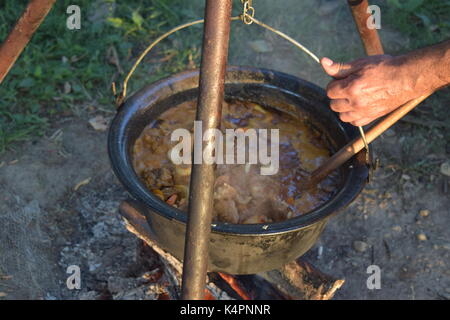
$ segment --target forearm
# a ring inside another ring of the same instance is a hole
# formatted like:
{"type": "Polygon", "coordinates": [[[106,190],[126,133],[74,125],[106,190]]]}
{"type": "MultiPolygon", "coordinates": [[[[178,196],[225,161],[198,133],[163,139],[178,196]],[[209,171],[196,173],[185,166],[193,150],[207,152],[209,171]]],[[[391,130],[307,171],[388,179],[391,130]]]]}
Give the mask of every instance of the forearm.
{"type": "Polygon", "coordinates": [[[434,91],[450,84],[450,40],[433,46],[417,50],[396,58],[397,62],[403,67],[402,69],[409,74],[411,90],[415,91],[420,95],[430,91],[434,91]]]}
{"type": "Polygon", "coordinates": [[[347,63],[336,63],[328,58],[322,58],[321,62],[325,71],[334,78],[327,86],[327,95],[331,99],[330,106],[333,111],[338,112],[341,120],[345,122],[349,122],[356,126],[363,126],[380,117],[385,115],[411,100],[430,93],[450,84],[450,40],[427,48],[417,50],[404,55],[394,57],[386,55],[370,56],[347,63]]]}

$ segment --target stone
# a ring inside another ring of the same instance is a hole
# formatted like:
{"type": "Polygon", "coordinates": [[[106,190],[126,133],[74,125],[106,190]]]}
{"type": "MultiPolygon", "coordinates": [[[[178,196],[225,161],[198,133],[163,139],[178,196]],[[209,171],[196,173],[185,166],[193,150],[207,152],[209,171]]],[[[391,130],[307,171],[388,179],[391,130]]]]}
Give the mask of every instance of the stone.
{"type": "Polygon", "coordinates": [[[358,252],[365,252],[369,246],[366,242],[357,240],[353,242],[353,248],[358,252]]]}
{"type": "Polygon", "coordinates": [[[419,211],[419,215],[422,217],[426,217],[429,216],[430,212],[430,210],[426,209],[421,210],[419,211]]]}
{"type": "Polygon", "coordinates": [[[399,279],[404,281],[413,279],[416,275],[416,273],[417,273],[415,269],[412,269],[406,266],[404,266],[400,268],[398,275],[399,279]]]}
{"type": "Polygon", "coordinates": [[[109,277],[108,280],[108,290],[112,293],[114,294],[118,293],[122,291],[127,291],[136,288],[138,281],[136,278],[131,278],[113,277],[109,277]]]}
{"type": "Polygon", "coordinates": [[[80,300],[97,300],[100,295],[98,292],[94,291],[89,291],[87,292],[81,293],[78,298],[80,300]]]}
{"type": "Polygon", "coordinates": [[[418,240],[422,241],[426,241],[428,240],[426,235],[423,233],[419,233],[417,236],[418,240]]]}

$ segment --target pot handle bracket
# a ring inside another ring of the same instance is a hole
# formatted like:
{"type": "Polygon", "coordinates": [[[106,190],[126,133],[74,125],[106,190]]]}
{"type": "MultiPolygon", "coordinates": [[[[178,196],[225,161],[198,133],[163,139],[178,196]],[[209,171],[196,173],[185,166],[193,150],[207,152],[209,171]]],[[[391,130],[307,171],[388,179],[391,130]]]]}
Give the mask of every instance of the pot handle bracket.
{"type": "Polygon", "coordinates": [[[370,150],[368,140],[367,142],[363,127],[362,126],[358,126],[358,128],[360,132],[361,137],[364,143],[364,150],[363,150],[365,157],[365,161],[367,168],[368,166],[368,171],[367,182],[370,183],[373,177],[374,173],[379,167],[380,163],[380,159],[378,158],[372,159],[372,154],[370,150]]]}

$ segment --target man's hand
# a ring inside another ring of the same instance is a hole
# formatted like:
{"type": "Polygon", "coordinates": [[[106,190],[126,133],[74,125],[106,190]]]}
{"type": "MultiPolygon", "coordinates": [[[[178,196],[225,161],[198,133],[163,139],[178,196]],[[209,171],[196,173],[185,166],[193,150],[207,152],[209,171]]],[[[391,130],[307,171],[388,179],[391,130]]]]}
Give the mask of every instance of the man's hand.
{"type": "Polygon", "coordinates": [[[408,101],[446,86],[450,85],[450,41],[446,41],[436,45],[411,52],[401,56],[394,57],[386,55],[371,56],[348,63],[342,63],[334,62],[328,58],[322,58],[321,63],[326,73],[334,78],[327,87],[327,94],[331,101],[331,109],[339,113],[342,121],[351,123],[356,126],[363,126],[401,106],[408,101]]]}
{"type": "Polygon", "coordinates": [[[334,62],[328,58],[322,58],[321,63],[328,76],[329,75],[336,79],[330,82],[327,88],[327,94],[331,101],[330,105],[332,110],[340,113],[340,119],[345,122],[349,122],[356,126],[362,126],[367,124],[378,118],[387,114],[412,99],[421,95],[425,88],[418,88],[415,80],[417,77],[414,70],[403,64],[401,59],[386,55],[380,55],[376,56],[371,56],[348,63],[342,63],[334,62]]]}

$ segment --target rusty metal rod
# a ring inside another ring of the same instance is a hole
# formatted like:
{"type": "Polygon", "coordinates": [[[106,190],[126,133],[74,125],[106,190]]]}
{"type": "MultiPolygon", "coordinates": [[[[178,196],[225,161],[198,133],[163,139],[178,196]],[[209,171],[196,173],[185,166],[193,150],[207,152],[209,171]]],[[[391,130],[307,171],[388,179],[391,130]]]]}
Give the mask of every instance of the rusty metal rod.
{"type": "MultiPolygon", "coordinates": [[[[385,54],[376,29],[369,29],[367,26],[367,20],[370,16],[367,12],[368,0],[348,0],[355,22],[366,51],[367,55],[372,55],[385,54]]],[[[312,172],[306,185],[308,187],[318,183],[329,174],[340,166],[365,147],[363,139],[360,137],[351,141],[337,152],[321,166],[312,172]]],[[[434,92],[431,92],[427,94],[414,99],[401,106],[389,114],[375,125],[368,130],[365,134],[367,143],[370,143],[428,97],[434,92]]]]}
{"type": "Polygon", "coordinates": [[[28,4],[22,15],[19,19],[16,24],[0,47],[0,85],[6,76],[32,37],[34,33],[48,14],[56,0],[31,0],[28,4]]]}
{"type": "Polygon", "coordinates": [[[381,41],[378,34],[377,29],[368,29],[367,22],[371,15],[367,10],[369,5],[368,0],[348,0],[349,5],[359,34],[364,46],[367,55],[374,55],[383,54],[384,52],[381,41]]]}
{"type": "MultiPolygon", "coordinates": [[[[224,85],[228,51],[232,0],[206,0],[204,32],[200,73],[199,92],[196,120],[202,123],[202,132],[194,132],[194,135],[200,134],[202,138],[205,131],[212,128],[220,128],[222,105],[224,94],[224,85]]],[[[195,300],[204,299],[208,261],[209,237],[211,229],[215,175],[215,164],[208,164],[204,161],[200,164],[193,162],[192,168],[189,201],[189,211],[186,232],[182,284],[182,299],[195,300]]],[[[203,157],[202,151],[215,143],[212,135],[205,141],[195,139],[193,159],[197,156],[203,157]],[[203,148],[197,149],[199,141],[203,148]]]]}

